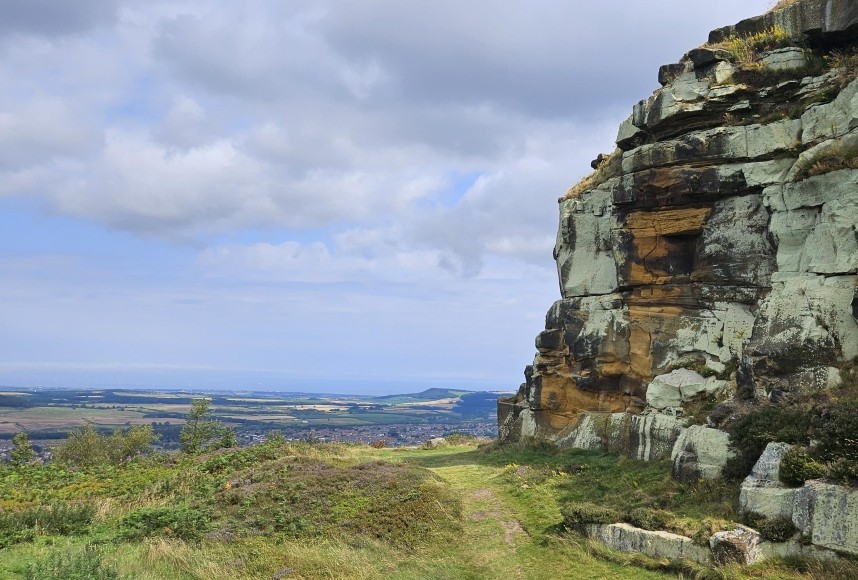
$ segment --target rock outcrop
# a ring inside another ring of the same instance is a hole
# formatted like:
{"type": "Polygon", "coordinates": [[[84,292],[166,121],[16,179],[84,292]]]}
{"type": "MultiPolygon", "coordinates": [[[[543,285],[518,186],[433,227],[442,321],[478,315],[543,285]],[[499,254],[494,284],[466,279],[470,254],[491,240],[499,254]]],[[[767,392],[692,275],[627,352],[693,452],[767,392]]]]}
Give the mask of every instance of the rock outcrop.
{"type": "Polygon", "coordinates": [[[815,480],[807,481],[802,487],[788,488],[779,481],[779,466],[784,453],[790,446],[783,443],[770,443],[756,464],[752,473],[742,484],[740,494],[740,512],[752,513],[771,518],[780,517],[790,519],[807,544],[819,549],[858,554],[858,490],[815,480]]]}
{"type": "Polygon", "coordinates": [[[788,7],[711,33],[710,43],[658,71],[662,87],[637,105],[618,131],[616,152],[595,162],[596,173],[561,198],[555,255],[562,297],[547,312],[545,330],[536,337],[537,354],[516,397],[499,401],[498,417],[501,440],[534,438],[568,446],[618,451],[641,459],[672,458],[676,475],[688,479],[716,476],[729,455],[726,434],[702,423],[706,408],[733,397],[751,403],[832,388],[842,380],[841,367],[858,355],[858,100],[858,66],[842,54],[858,43],[858,4],[845,0],[803,0],[788,7]],[[757,55],[737,56],[723,40],[756,33],[757,55]],[[763,47],[768,34],[778,46],[763,47]]]}

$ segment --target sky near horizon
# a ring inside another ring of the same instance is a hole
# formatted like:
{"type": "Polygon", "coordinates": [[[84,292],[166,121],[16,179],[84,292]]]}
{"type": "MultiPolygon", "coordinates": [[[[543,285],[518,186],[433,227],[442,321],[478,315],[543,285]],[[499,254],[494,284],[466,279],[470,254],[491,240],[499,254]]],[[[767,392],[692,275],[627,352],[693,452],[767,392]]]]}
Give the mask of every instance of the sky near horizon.
{"type": "Polygon", "coordinates": [[[377,394],[437,386],[515,390],[534,354],[533,337],[543,328],[545,311],[560,296],[552,254],[559,196],[588,171],[596,154],[612,150],[618,124],[657,86],[657,68],[707,40],[708,31],[766,11],[769,0],[560,2],[556,0],[363,0],[248,0],[237,2],[182,0],[1,0],[0,52],[0,386],[255,388],[377,394]]]}

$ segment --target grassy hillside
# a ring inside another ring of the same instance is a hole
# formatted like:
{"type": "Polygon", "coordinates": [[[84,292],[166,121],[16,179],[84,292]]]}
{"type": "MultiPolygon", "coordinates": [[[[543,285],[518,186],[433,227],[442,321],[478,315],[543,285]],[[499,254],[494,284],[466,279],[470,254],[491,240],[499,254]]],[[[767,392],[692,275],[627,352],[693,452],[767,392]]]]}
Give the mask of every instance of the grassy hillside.
{"type": "Polygon", "coordinates": [[[611,552],[564,529],[561,507],[572,502],[591,502],[625,511],[638,507],[658,507],[673,514],[676,521],[692,530],[732,519],[734,490],[716,485],[684,486],[671,481],[668,466],[579,451],[560,451],[550,448],[478,446],[472,439],[453,437],[450,444],[434,449],[378,449],[358,445],[293,443],[275,437],[260,445],[191,457],[175,454],[150,456],[120,467],[95,467],[77,471],[51,466],[0,467],[0,578],[142,578],[146,579],[353,578],[632,578],[858,578],[858,567],[851,564],[823,565],[804,562],[777,562],[758,567],[713,570],[611,552]]]}

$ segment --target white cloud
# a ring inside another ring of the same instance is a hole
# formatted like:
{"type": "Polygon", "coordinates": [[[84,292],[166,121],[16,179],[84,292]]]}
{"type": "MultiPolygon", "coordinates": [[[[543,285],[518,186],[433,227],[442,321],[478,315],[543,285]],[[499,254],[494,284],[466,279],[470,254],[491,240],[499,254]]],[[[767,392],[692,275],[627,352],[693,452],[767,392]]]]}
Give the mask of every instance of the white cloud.
{"type": "Polygon", "coordinates": [[[38,97],[27,102],[14,105],[4,111],[0,111],[0,170],[21,169],[44,163],[49,163],[57,157],[76,157],[101,145],[101,133],[66,101],[57,97],[38,97]]]}
{"type": "Polygon", "coordinates": [[[656,85],[656,68],[705,40],[708,29],[763,11],[769,0],[730,0],[705,6],[686,1],[581,3],[546,0],[402,2],[398,0],[250,0],[230,3],[207,0],[74,0],[9,0],[0,29],[0,204],[33,219],[32,227],[8,221],[0,261],[0,350],[4,361],[49,360],[86,365],[107,362],[209,367],[275,368],[303,374],[517,376],[533,350],[531,340],[557,290],[551,255],[557,217],[556,198],[588,171],[591,158],[609,149],[619,123],[656,85]],[[60,254],[59,260],[43,260],[40,252],[60,254]]]}

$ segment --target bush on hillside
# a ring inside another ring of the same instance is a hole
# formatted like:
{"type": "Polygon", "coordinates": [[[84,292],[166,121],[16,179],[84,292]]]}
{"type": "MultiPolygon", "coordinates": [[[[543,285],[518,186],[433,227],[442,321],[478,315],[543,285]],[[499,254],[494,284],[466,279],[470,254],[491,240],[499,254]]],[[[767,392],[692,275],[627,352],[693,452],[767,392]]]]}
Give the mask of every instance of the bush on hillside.
{"type": "Polygon", "coordinates": [[[9,460],[12,465],[19,466],[25,465],[31,462],[35,458],[35,454],[26,432],[19,432],[12,439],[13,448],[9,451],[9,460]]]}
{"type": "Polygon", "coordinates": [[[86,467],[107,464],[120,464],[137,456],[151,451],[153,444],[158,438],[150,425],[143,425],[133,426],[125,430],[116,430],[110,435],[103,435],[97,431],[93,424],[87,421],[81,428],[69,434],[68,438],[59,445],[54,451],[54,461],[73,467],[86,467]]]}
{"type": "Polygon", "coordinates": [[[806,480],[817,479],[825,476],[826,470],[824,466],[813,459],[807,449],[801,446],[796,445],[787,450],[782,457],[779,469],[779,479],[785,484],[792,487],[798,487],[803,485],[806,480]]]}
{"type": "Polygon", "coordinates": [[[184,505],[142,508],[133,511],[123,518],[120,532],[123,537],[136,540],[155,535],[179,538],[188,541],[199,541],[211,528],[211,514],[205,510],[184,505]]]}
{"type": "Polygon", "coordinates": [[[72,504],[56,503],[49,505],[32,507],[20,510],[0,511],[0,548],[22,542],[31,541],[38,535],[61,535],[66,536],[86,534],[95,515],[95,510],[90,504],[72,504]]]}
{"type": "Polygon", "coordinates": [[[237,439],[234,431],[216,419],[210,406],[210,400],[206,398],[199,398],[193,400],[184,425],[179,436],[182,450],[189,454],[194,454],[224,448],[229,448],[237,446],[237,439]]]}
{"type": "Polygon", "coordinates": [[[115,568],[104,563],[101,551],[96,546],[88,545],[80,552],[64,551],[55,551],[51,553],[47,557],[28,564],[25,570],[24,576],[25,580],[117,580],[121,577],[115,568]]]}
{"type": "Polygon", "coordinates": [[[740,481],[749,474],[769,442],[783,442],[793,444],[808,444],[811,419],[808,409],[800,406],[769,405],[752,411],[732,422],[726,427],[732,446],[737,454],[727,462],[722,473],[723,478],[733,481],[740,481]]]}

